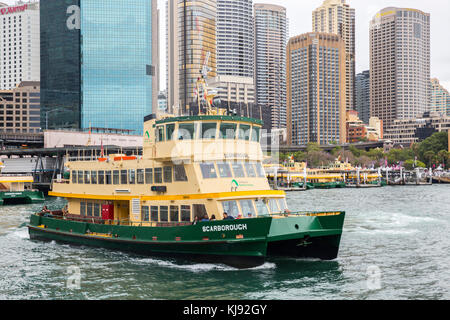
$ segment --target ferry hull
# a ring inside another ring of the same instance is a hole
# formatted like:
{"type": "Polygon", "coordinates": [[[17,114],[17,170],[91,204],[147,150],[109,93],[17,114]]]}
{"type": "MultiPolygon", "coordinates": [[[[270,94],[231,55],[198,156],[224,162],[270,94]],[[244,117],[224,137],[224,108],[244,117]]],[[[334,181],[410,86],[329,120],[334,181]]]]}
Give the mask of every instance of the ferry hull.
{"type": "Polygon", "coordinates": [[[28,226],[30,239],[35,240],[53,241],[76,245],[89,246],[135,253],[140,255],[153,256],[178,257],[194,261],[213,263],[222,263],[237,268],[250,268],[260,266],[270,257],[300,257],[319,258],[325,260],[331,260],[337,257],[344,213],[337,216],[326,216],[322,217],[310,216],[275,218],[269,217],[226,221],[204,222],[192,226],[172,227],[139,227],[95,224],[43,217],[33,215],[28,226]]]}
{"type": "Polygon", "coordinates": [[[16,192],[12,191],[2,191],[0,194],[0,205],[13,204],[21,204],[40,203],[46,201],[43,193],[39,191],[20,191],[16,192]]]}

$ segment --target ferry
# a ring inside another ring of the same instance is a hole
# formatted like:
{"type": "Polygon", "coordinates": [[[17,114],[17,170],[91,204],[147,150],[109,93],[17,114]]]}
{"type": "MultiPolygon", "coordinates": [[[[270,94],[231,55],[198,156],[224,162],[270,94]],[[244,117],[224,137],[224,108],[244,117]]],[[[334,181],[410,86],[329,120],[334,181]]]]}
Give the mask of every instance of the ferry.
{"type": "Polygon", "coordinates": [[[41,191],[33,189],[32,186],[34,180],[32,176],[25,175],[9,174],[5,174],[1,173],[5,166],[3,162],[0,162],[0,205],[15,204],[21,204],[40,203],[45,201],[44,195],[41,191]]]}
{"type": "Polygon", "coordinates": [[[251,268],[256,267],[275,257],[333,259],[337,257],[346,212],[310,212],[290,211],[286,202],[285,191],[271,190],[262,163],[264,159],[260,143],[262,121],[255,119],[236,116],[224,109],[213,109],[210,105],[206,112],[193,116],[167,116],[159,119],[153,114],[144,119],[144,138],[142,155],[111,154],[88,161],[84,159],[70,159],[65,165],[69,170],[69,179],[54,181],[49,196],[67,198],[67,206],[60,211],[33,213],[27,226],[31,239],[97,247],[134,253],[143,255],[181,258],[190,261],[225,264],[237,268],[251,268]]]}

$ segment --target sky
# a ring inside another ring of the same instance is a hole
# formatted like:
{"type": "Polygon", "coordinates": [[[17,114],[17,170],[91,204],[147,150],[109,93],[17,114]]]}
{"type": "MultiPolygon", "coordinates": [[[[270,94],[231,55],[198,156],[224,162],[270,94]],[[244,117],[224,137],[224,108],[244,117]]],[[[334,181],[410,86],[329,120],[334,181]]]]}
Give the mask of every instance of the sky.
{"type": "MultiPolygon", "coordinates": [[[[450,90],[450,0],[348,0],[346,1],[356,12],[356,72],[358,73],[369,69],[369,23],[373,16],[380,10],[386,7],[405,7],[418,9],[431,14],[431,78],[437,77],[443,86],[450,90]]],[[[286,7],[289,21],[289,28],[290,36],[295,36],[304,33],[312,31],[312,11],[322,4],[324,0],[254,0],[254,3],[269,3],[281,5],[286,7]]],[[[166,56],[165,31],[165,0],[158,0],[158,7],[160,10],[160,27],[161,89],[166,88],[165,54],[166,56]]],[[[3,3],[13,4],[17,1],[11,0],[0,0],[3,3]]]]}

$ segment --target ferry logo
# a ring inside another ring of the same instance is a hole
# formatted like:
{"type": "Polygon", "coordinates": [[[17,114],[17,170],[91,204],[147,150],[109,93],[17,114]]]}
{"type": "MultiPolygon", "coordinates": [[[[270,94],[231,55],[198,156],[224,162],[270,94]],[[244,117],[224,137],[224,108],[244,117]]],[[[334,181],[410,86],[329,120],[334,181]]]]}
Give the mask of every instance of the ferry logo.
{"type": "Polygon", "coordinates": [[[149,131],[146,131],[145,134],[146,139],[148,139],[149,141],[150,137],[149,131]]]}
{"type": "Polygon", "coordinates": [[[234,178],[231,183],[231,192],[237,192],[238,186],[239,188],[239,184],[234,178]]]}

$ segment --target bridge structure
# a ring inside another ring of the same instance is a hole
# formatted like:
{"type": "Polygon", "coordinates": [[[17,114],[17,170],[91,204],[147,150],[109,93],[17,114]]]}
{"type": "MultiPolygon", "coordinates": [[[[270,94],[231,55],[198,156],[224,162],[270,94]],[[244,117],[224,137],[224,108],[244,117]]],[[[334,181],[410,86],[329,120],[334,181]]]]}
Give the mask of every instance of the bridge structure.
{"type": "MultiPolygon", "coordinates": [[[[350,144],[344,144],[322,145],[319,146],[322,151],[330,152],[336,148],[339,147],[345,150],[349,150],[351,146],[352,146],[359,150],[363,150],[368,151],[371,149],[380,148],[384,148],[384,141],[381,140],[377,142],[362,142],[350,144]]],[[[307,145],[263,145],[263,150],[269,152],[278,152],[287,153],[292,152],[292,153],[300,151],[305,152],[307,149],[307,145]]]]}

